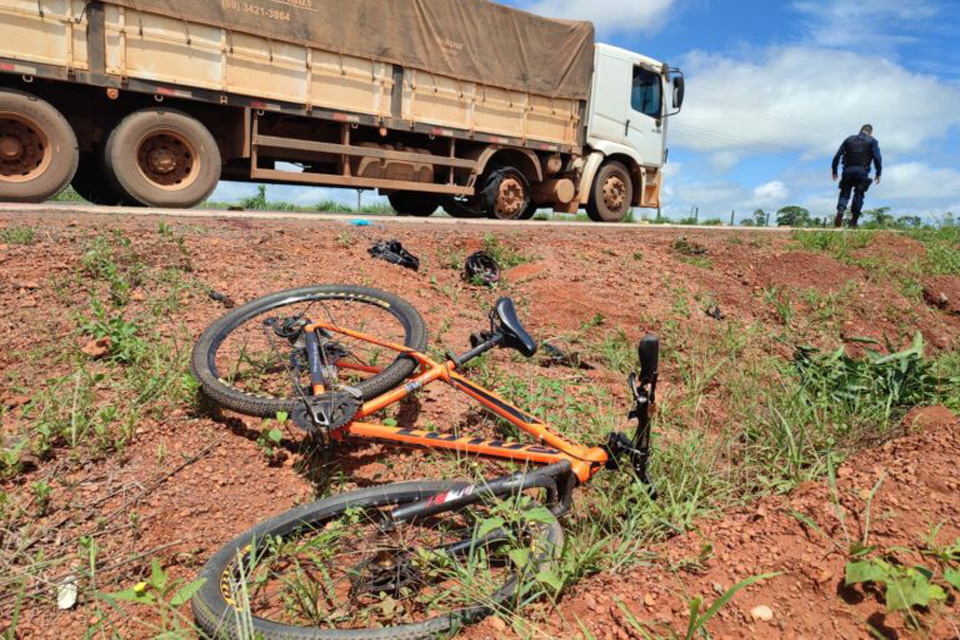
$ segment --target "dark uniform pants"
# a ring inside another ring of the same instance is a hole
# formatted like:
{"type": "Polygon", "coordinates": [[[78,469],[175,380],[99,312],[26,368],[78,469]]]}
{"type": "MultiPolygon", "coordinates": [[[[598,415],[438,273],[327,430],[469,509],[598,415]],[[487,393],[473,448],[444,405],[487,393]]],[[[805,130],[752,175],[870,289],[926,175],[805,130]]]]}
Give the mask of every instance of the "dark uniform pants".
{"type": "Polygon", "coordinates": [[[852,225],[856,226],[862,211],[865,195],[873,182],[868,173],[863,171],[844,171],[839,184],[840,194],[837,207],[838,213],[838,220],[842,223],[842,216],[846,209],[853,193],[853,200],[851,208],[852,218],[852,225]]]}

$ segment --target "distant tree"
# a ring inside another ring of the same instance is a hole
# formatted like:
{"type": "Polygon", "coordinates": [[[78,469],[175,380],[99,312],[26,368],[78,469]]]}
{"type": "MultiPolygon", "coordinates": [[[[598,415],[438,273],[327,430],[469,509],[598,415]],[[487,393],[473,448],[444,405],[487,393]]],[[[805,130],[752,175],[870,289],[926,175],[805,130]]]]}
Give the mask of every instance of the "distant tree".
{"type": "Polygon", "coordinates": [[[923,226],[923,222],[921,216],[911,215],[898,217],[896,225],[902,228],[910,228],[915,229],[923,226]]]}
{"type": "Polygon", "coordinates": [[[699,220],[693,216],[682,218],[676,223],[680,225],[693,226],[699,224],[699,220]]]}
{"type": "Polygon", "coordinates": [[[788,206],[780,209],[777,213],[777,220],[778,226],[785,227],[800,227],[809,226],[811,222],[810,212],[806,209],[798,206],[788,206]]]}
{"type": "Polygon", "coordinates": [[[879,208],[866,211],[864,215],[868,218],[870,226],[880,228],[891,227],[895,219],[893,215],[890,214],[890,207],[879,207],[879,208]]]}
{"type": "Polygon", "coordinates": [[[719,218],[712,218],[706,220],[701,223],[705,226],[724,226],[724,221],[719,218]]]}
{"type": "Polygon", "coordinates": [[[768,226],[769,222],[769,215],[762,209],[756,209],[753,215],[753,219],[755,226],[762,227],[768,226]]]}

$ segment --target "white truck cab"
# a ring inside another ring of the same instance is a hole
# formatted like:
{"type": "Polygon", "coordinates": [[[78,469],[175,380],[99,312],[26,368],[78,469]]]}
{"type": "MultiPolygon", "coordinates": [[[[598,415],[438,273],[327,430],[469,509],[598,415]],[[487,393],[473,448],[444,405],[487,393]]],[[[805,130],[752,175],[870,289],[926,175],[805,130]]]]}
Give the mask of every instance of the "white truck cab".
{"type": "Polygon", "coordinates": [[[666,134],[668,118],[679,112],[684,98],[684,79],[680,72],[654,59],[620,48],[604,44],[596,44],[594,74],[588,113],[586,145],[588,149],[580,192],[582,203],[586,205],[595,189],[603,190],[603,184],[591,189],[598,171],[611,160],[618,161],[633,174],[632,205],[657,206],[659,199],[660,171],[666,160],[666,134]]]}

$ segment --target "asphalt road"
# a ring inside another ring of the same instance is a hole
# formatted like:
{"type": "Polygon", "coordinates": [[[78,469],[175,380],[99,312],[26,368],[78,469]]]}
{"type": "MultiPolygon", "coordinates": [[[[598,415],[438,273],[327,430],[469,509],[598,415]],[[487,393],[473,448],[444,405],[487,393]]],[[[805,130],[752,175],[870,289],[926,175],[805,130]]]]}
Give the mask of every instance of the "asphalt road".
{"type": "Polygon", "coordinates": [[[552,227],[638,230],[670,229],[783,233],[793,231],[789,228],[670,225],[642,223],[601,223],[566,220],[505,222],[487,219],[456,219],[445,216],[436,216],[425,218],[366,214],[275,211],[242,211],[211,209],[173,209],[126,207],[107,207],[70,203],[23,204],[9,203],[0,203],[0,215],[13,217],[17,214],[74,214],[177,217],[181,218],[238,219],[311,220],[365,225],[426,225],[433,226],[468,225],[474,227],[503,228],[548,228],[552,227]]]}

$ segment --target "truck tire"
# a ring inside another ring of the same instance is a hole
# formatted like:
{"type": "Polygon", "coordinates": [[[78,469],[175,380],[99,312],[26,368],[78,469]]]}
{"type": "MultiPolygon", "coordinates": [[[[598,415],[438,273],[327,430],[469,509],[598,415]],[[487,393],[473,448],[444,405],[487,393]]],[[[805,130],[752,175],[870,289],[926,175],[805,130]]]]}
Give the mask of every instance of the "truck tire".
{"type": "Polygon", "coordinates": [[[491,187],[495,187],[496,191],[490,196],[489,216],[494,219],[503,220],[523,220],[531,203],[531,188],[525,176],[518,170],[511,167],[505,167],[491,175],[491,187]]]}
{"type": "Polygon", "coordinates": [[[598,172],[593,185],[587,207],[587,213],[591,220],[598,222],[620,222],[624,220],[632,209],[633,195],[633,181],[630,173],[624,165],[614,161],[603,165],[598,172]]]}
{"type": "Polygon", "coordinates": [[[520,220],[529,220],[534,217],[541,207],[542,206],[532,202],[528,206],[525,211],[523,211],[517,219],[520,220]]]}
{"type": "Polygon", "coordinates": [[[478,204],[472,202],[467,200],[459,200],[451,196],[445,199],[442,204],[444,211],[453,218],[462,219],[476,219],[486,217],[485,213],[480,209],[478,204]]]}
{"type": "Polygon", "coordinates": [[[177,208],[190,208],[206,200],[218,184],[222,167],[221,154],[214,138],[204,125],[194,118],[180,111],[163,108],[146,108],[123,118],[104,142],[103,165],[106,177],[121,197],[149,206],[177,208]]]}
{"type": "Polygon", "coordinates": [[[388,195],[388,199],[392,208],[401,216],[428,217],[434,214],[439,206],[439,198],[431,194],[412,192],[395,192],[388,195]]]}
{"type": "Polygon", "coordinates": [[[83,198],[92,204],[108,206],[116,206],[126,204],[136,205],[140,203],[126,202],[123,198],[111,184],[104,174],[99,150],[89,152],[82,152],[80,156],[79,165],[71,183],[75,191],[83,198]]]}
{"type": "Polygon", "coordinates": [[[72,180],[79,162],[79,150],[76,135],[64,116],[49,103],[33,95],[13,89],[0,89],[0,200],[11,202],[44,202],[61,192],[72,180]]]}

